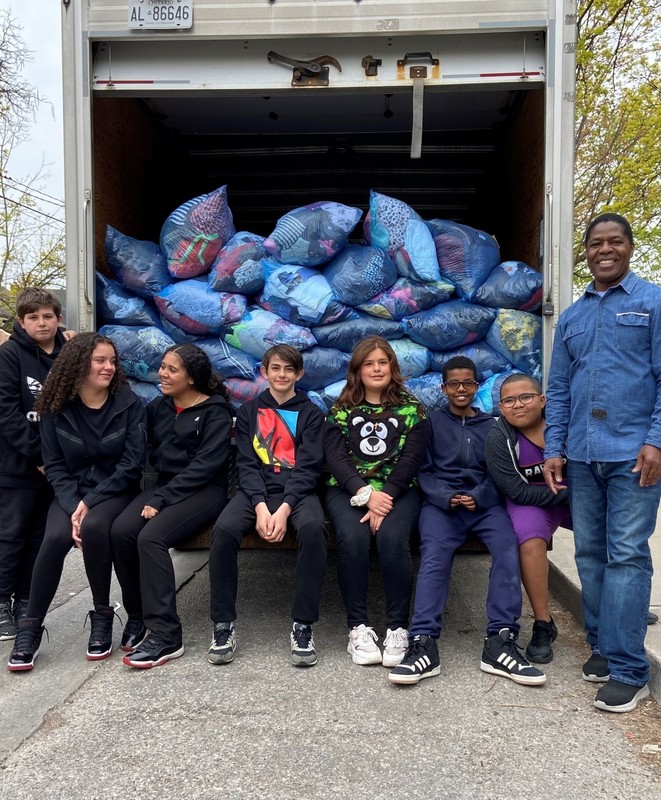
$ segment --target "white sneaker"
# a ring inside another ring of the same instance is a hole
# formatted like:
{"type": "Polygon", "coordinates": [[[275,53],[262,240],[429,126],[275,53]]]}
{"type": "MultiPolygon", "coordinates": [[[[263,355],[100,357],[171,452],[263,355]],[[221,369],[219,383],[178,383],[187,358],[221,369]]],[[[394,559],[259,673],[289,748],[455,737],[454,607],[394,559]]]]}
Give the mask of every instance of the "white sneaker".
{"type": "Polygon", "coordinates": [[[350,630],[347,651],[352,657],[353,662],[359,665],[367,665],[380,664],[382,660],[381,652],[375,643],[379,639],[372,628],[362,624],[350,630]]]}
{"type": "Polygon", "coordinates": [[[388,629],[384,641],[384,646],[382,662],[383,666],[387,668],[391,668],[400,664],[409,645],[408,634],[407,630],[400,627],[394,630],[388,629]]]}

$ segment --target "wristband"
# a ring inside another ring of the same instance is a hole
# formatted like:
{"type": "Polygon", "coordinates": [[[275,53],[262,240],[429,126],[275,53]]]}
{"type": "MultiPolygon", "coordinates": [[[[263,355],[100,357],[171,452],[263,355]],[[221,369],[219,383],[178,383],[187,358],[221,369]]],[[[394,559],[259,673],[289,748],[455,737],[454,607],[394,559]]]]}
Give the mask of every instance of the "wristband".
{"type": "Polygon", "coordinates": [[[350,505],[354,507],[359,507],[366,506],[368,503],[372,493],[373,487],[368,485],[364,487],[355,495],[350,499],[350,505]]]}

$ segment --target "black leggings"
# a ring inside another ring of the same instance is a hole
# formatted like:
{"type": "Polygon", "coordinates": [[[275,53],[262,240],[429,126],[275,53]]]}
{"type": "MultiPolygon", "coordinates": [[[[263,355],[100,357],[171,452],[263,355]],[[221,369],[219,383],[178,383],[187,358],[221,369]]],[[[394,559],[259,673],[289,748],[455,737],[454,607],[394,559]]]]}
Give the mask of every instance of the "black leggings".
{"type": "MultiPolygon", "coordinates": [[[[53,500],[49,510],[44,538],[33,571],[27,615],[43,620],[54,597],[61,579],[65,558],[73,545],[71,516],[62,509],[57,500],[53,500]]],[[[114,520],[132,500],[134,493],[127,492],[105,501],[90,509],[81,526],[81,534],[84,563],[92,594],[94,606],[108,606],[112,571],[112,562],[109,531],[114,520]]]]}
{"type": "Polygon", "coordinates": [[[112,525],[111,537],[116,573],[121,586],[124,606],[131,619],[142,618],[149,630],[169,643],[180,643],[182,636],[181,623],[176,608],[176,584],[169,548],[175,546],[215,521],[227,501],[226,490],[218,485],[207,484],[183,501],[163,508],[153,519],[147,520],[139,515],[157,491],[155,487],[138,495],[112,525]]]}

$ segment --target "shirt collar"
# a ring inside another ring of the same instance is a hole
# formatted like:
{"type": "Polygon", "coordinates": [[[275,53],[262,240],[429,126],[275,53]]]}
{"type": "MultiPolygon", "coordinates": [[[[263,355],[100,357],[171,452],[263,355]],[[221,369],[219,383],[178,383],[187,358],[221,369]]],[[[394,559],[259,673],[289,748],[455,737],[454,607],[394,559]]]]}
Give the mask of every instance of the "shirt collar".
{"type": "MultiPolygon", "coordinates": [[[[621,287],[627,294],[631,294],[636,283],[640,280],[636,274],[632,271],[630,269],[621,282],[614,287],[610,287],[613,289],[617,289],[621,287]]],[[[585,294],[598,294],[594,286],[594,281],[593,279],[585,289],[585,294]]]]}

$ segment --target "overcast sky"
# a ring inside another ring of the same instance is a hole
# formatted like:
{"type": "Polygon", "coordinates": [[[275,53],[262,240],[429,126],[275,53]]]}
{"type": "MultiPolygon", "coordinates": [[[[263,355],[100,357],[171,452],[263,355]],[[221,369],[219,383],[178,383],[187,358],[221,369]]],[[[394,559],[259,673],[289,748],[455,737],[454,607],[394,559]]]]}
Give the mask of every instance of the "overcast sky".
{"type": "Polygon", "coordinates": [[[0,8],[11,11],[12,15],[23,29],[22,38],[26,46],[32,53],[33,60],[25,65],[23,75],[47,100],[41,107],[31,131],[30,140],[13,151],[10,163],[11,177],[20,181],[36,172],[43,160],[50,177],[38,183],[38,189],[63,200],[63,160],[62,127],[60,14],[61,6],[60,0],[0,0],[0,8]]]}

